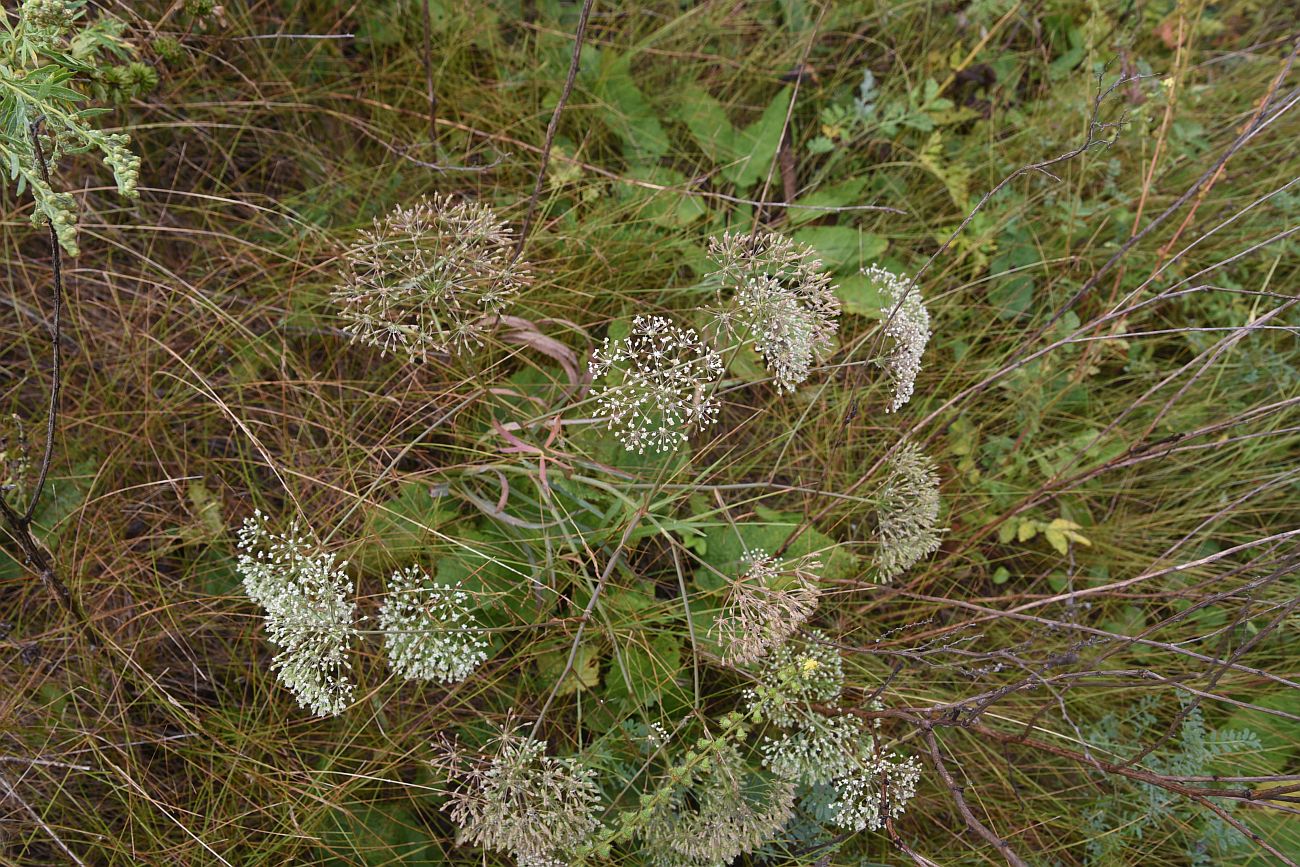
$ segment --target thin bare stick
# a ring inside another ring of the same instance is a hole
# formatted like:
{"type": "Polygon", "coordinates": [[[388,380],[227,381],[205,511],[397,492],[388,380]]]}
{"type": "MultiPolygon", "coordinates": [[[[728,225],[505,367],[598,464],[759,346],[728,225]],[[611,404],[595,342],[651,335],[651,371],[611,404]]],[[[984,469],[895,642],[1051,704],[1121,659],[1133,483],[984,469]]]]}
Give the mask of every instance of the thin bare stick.
{"type": "Polygon", "coordinates": [[[38,812],[20,796],[14,787],[4,778],[0,776],[0,790],[19,804],[32,819],[45,833],[75,864],[85,867],[85,862],[80,859],[42,818],[38,812]]]}
{"type": "Polygon", "coordinates": [[[1011,867],[1027,867],[1026,863],[1013,851],[1008,843],[992,831],[977,818],[966,802],[964,796],[964,787],[957,783],[945,765],[936,736],[931,728],[925,728],[924,737],[929,748],[931,757],[936,769],[950,793],[959,811],[968,827],[997,848],[1011,867]]]}
{"type": "Polygon", "coordinates": [[[431,21],[430,0],[423,0],[422,7],[423,41],[423,59],[428,103],[429,121],[429,138],[431,146],[436,149],[437,141],[437,98],[434,90],[431,39],[431,21]]]}
{"type": "Polygon", "coordinates": [[[549,122],[541,156],[540,164],[521,230],[515,253],[515,259],[522,255],[528,240],[529,232],[535,217],[561,115],[572,91],[580,65],[582,47],[590,14],[595,0],[584,0],[576,30],[571,58],[566,80],[549,122]]]}
{"type": "MultiPolygon", "coordinates": [[[[47,478],[52,459],[58,419],[59,397],[62,383],[61,322],[63,287],[61,249],[55,228],[51,221],[48,228],[52,259],[54,307],[49,330],[53,355],[52,375],[44,449],[39,468],[38,478],[26,507],[21,514],[0,497],[0,514],[11,537],[22,553],[25,563],[36,572],[52,595],[82,623],[85,619],[81,607],[55,570],[50,551],[31,534],[31,527],[47,478]]],[[[40,128],[43,118],[38,118],[30,124],[29,131],[38,165],[45,183],[50,186],[49,169],[40,139],[40,128]]]]}
{"type": "MultiPolygon", "coordinates": [[[[52,347],[52,373],[44,451],[39,469],[38,478],[23,518],[24,523],[30,524],[45,484],[52,459],[57,423],[62,376],[61,365],[61,319],[63,290],[61,249],[53,221],[48,224],[51,253],[53,285],[53,308],[52,323],[49,328],[52,347]]],[[[30,134],[38,164],[45,184],[52,188],[48,166],[39,134],[40,118],[30,125],[30,134]]]]}

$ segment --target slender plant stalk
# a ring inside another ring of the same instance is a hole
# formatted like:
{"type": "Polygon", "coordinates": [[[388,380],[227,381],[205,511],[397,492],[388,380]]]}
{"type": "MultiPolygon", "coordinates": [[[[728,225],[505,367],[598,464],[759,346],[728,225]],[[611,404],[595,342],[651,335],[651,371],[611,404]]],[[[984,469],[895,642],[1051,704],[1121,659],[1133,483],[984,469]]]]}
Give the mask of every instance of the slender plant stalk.
{"type": "MultiPolygon", "coordinates": [[[[54,225],[50,222],[48,229],[52,260],[53,292],[53,315],[48,329],[51,339],[52,369],[45,442],[37,480],[25,509],[20,513],[0,498],[0,514],[26,562],[37,574],[56,600],[80,622],[85,620],[81,605],[58,574],[49,551],[30,531],[51,466],[58,422],[59,400],[62,382],[61,328],[63,287],[61,249],[54,225]]],[[[42,121],[39,117],[28,127],[34,151],[44,182],[51,184],[48,164],[40,138],[40,126],[42,121]]]]}

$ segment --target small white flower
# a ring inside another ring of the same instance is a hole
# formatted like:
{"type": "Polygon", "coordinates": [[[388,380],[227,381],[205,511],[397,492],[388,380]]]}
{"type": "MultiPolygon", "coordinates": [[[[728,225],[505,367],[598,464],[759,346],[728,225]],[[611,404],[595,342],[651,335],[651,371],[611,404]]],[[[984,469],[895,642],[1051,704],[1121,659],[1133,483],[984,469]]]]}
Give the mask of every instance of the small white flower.
{"type": "Polygon", "coordinates": [[[919,289],[908,279],[873,264],[862,273],[872,280],[890,303],[885,312],[884,334],[893,341],[892,351],[879,363],[886,369],[893,384],[893,395],[885,411],[896,411],[908,402],[913,394],[916,378],[920,371],[923,354],[931,335],[929,314],[923,303],[919,289]]]}
{"type": "Polygon", "coordinates": [[[870,753],[874,740],[862,721],[851,715],[827,717],[808,715],[791,731],[774,738],[766,738],[761,748],[765,766],[781,778],[805,785],[827,784],[836,779],[851,774],[870,753]]]}
{"type": "Polygon", "coordinates": [[[399,675],[409,680],[427,680],[450,684],[464,680],[486,659],[488,644],[470,610],[470,597],[464,591],[434,582],[424,570],[415,565],[393,573],[390,580],[389,594],[380,610],[380,626],[384,633],[387,654],[390,664],[399,675]]]}
{"type": "Polygon", "coordinates": [[[751,342],[774,374],[778,390],[790,390],[808,378],[814,357],[828,352],[837,329],[840,306],[830,279],[811,248],[779,235],[763,232],[753,237],[733,232],[711,240],[708,254],[719,267],[712,277],[721,293],[731,292],[717,318],[722,331],[751,342]]]}
{"type": "Polygon", "coordinates": [[[671,734],[661,722],[653,721],[648,724],[646,737],[648,745],[654,749],[662,748],[668,744],[671,739],[671,734]]]}
{"type": "Polygon", "coordinates": [[[344,255],[340,285],[331,293],[345,322],[344,331],[358,341],[370,344],[386,352],[404,352],[414,361],[425,361],[430,353],[450,354],[476,343],[491,315],[498,314],[527,281],[527,268],[514,260],[512,231],[486,206],[435,195],[408,208],[399,207],[381,220],[376,219],[372,230],[361,232],[358,242],[344,255]]]}
{"type": "Polygon", "coordinates": [[[703,343],[695,329],[681,328],[662,316],[636,316],[627,339],[611,341],[608,337],[594,354],[590,366],[593,377],[607,376],[616,370],[622,377],[615,385],[607,382],[597,396],[597,416],[606,419],[609,427],[627,450],[642,453],[649,447],[661,453],[676,450],[691,434],[716,422],[720,404],[713,392],[724,366],[719,355],[703,343]]]}
{"type": "Polygon", "coordinates": [[[900,759],[895,755],[868,758],[855,772],[838,779],[832,784],[836,791],[836,800],[830,805],[835,814],[833,820],[834,824],[848,831],[880,830],[887,819],[897,818],[904,813],[907,804],[915,794],[916,785],[920,778],[921,768],[914,758],[900,759]]]}
{"type": "Polygon", "coordinates": [[[248,596],[265,609],[265,626],[269,638],[280,650],[272,665],[282,683],[293,692],[301,705],[320,715],[338,715],[351,699],[353,685],[349,678],[348,644],[357,635],[354,623],[353,583],[343,570],[347,563],[336,563],[335,555],[319,551],[294,522],[285,534],[271,531],[265,515],[259,511],[245,521],[238,535],[239,557],[236,564],[248,596]]]}

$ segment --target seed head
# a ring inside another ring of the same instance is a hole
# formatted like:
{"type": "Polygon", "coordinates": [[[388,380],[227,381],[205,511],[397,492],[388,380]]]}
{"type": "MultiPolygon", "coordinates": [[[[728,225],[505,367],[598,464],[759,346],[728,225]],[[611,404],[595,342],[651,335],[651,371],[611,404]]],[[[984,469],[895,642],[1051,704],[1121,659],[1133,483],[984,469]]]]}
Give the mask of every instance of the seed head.
{"type": "Polygon", "coordinates": [[[723,651],[723,661],[730,665],[744,664],[759,659],[771,648],[782,644],[804,623],[817,607],[820,591],[815,581],[822,564],[813,558],[803,557],[781,562],[761,550],[747,550],[744,558],[749,567],[731,586],[723,609],[714,628],[723,651]]]}
{"type": "Polygon", "coordinates": [[[808,378],[813,358],[827,353],[837,329],[840,304],[827,273],[811,248],[779,235],[764,232],[754,236],[730,232],[710,241],[709,255],[718,267],[712,278],[717,285],[721,307],[718,313],[719,329],[730,336],[751,341],[774,375],[778,390],[790,390],[808,378]]]}
{"type": "Polygon", "coordinates": [[[878,495],[878,526],[879,548],[875,557],[880,579],[886,581],[900,574],[939,548],[942,531],[938,521],[940,509],[939,480],[933,461],[915,444],[908,442],[899,447],[890,459],[886,478],[878,495]]]}
{"type": "Polygon", "coordinates": [[[483,755],[469,758],[453,748],[442,747],[440,759],[434,762],[456,784],[444,808],[461,829],[457,840],[512,854],[520,864],[534,865],[562,863],[566,854],[590,838],[600,826],[600,791],[594,779],[595,771],[584,767],[574,758],[554,758],[545,754],[545,743],[523,735],[507,724],[488,744],[483,755]]]}
{"type": "Polygon", "coordinates": [[[71,27],[77,13],[76,7],[65,0],[23,0],[19,16],[25,27],[42,31],[47,38],[54,38],[60,36],[71,27]]]}
{"type": "Polygon", "coordinates": [[[359,240],[344,256],[340,283],[331,295],[340,306],[345,331],[355,340],[378,347],[383,352],[404,352],[414,361],[426,361],[429,354],[451,354],[481,342],[479,338],[491,316],[499,313],[527,281],[526,267],[513,260],[512,233],[489,207],[435,195],[406,208],[400,206],[359,236],[359,240]]]}
{"type": "Polygon", "coordinates": [[[782,780],[766,778],[746,767],[734,744],[728,744],[714,760],[685,786],[681,787],[655,811],[641,834],[649,861],[655,867],[695,867],[699,865],[727,865],[765,843],[786,824],[793,812],[794,786],[782,780]]]}
{"type": "Polygon", "coordinates": [[[930,318],[919,291],[912,281],[873,264],[862,273],[871,279],[890,303],[885,313],[884,333],[893,343],[891,351],[878,362],[885,368],[894,386],[891,400],[886,408],[887,412],[896,411],[909,401],[914,391],[915,381],[921,369],[922,356],[931,335],[929,328],[930,318]]]}

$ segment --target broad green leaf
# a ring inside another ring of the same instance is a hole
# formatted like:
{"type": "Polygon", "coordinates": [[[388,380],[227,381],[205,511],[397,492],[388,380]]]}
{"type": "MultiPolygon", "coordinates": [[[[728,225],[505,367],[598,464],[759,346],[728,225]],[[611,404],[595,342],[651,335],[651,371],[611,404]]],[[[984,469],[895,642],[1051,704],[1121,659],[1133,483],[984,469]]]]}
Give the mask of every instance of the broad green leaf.
{"type": "Polygon", "coordinates": [[[368,507],[366,511],[366,542],[351,560],[367,570],[386,570],[406,565],[420,557],[435,539],[439,527],[454,516],[456,511],[455,501],[449,496],[437,496],[428,483],[408,482],[402,484],[395,495],[387,500],[368,507]]]}
{"type": "Polygon", "coordinates": [[[723,107],[713,97],[700,87],[692,85],[680,94],[676,116],[686,125],[701,151],[713,162],[719,165],[729,162],[735,155],[734,141],[736,133],[723,107]]]}
{"type": "Polygon", "coordinates": [[[609,52],[601,52],[590,46],[583,48],[583,71],[595,70],[585,76],[587,85],[603,104],[601,120],[624,141],[624,156],[631,162],[653,162],[668,153],[670,144],[652,106],[634,82],[631,71],[631,55],[614,56],[609,52]]]}
{"type": "Polygon", "coordinates": [[[579,646],[574,656],[573,668],[565,675],[565,669],[569,654],[568,648],[546,653],[538,657],[538,673],[542,686],[548,690],[554,688],[557,696],[566,696],[595,687],[599,684],[601,656],[593,645],[584,644],[579,646]],[[556,688],[555,685],[563,674],[565,679],[556,688]]]}
{"type": "MultiPolygon", "coordinates": [[[[769,553],[776,552],[801,522],[801,516],[779,512],[757,505],[754,517],[736,522],[734,526],[725,522],[704,528],[707,553],[701,559],[713,569],[703,568],[696,574],[701,586],[716,586],[715,570],[727,579],[737,577],[746,567],[744,557],[746,550],[762,550],[769,553]]],[[[832,579],[853,577],[858,558],[813,527],[804,531],[785,554],[786,559],[815,553],[824,565],[822,576],[832,579]]]]}
{"type": "MultiPolygon", "coordinates": [[[[36,509],[32,526],[32,534],[52,552],[57,551],[58,543],[67,528],[65,523],[85,500],[95,471],[95,465],[86,461],[77,465],[70,477],[48,479],[43,495],[36,509]]],[[[0,579],[17,578],[26,572],[25,566],[12,558],[5,550],[0,549],[0,579]]]]}
{"type": "Polygon", "coordinates": [[[319,838],[328,855],[326,863],[330,865],[364,865],[371,867],[401,863],[439,863],[442,859],[442,847],[429,833],[427,824],[406,802],[378,802],[371,804],[350,804],[327,812],[319,838]]]}
{"type": "Polygon", "coordinates": [[[242,594],[241,579],[235,568],[236,560],[221,545],[212,545],[203,550],[191,563],[186,574],[186,586],[199,588],[204,596],[213,597],[222,597],[242,594]]]}
{"type": "Polygon", "coordinates": [[[518,544],[506,537],[493,526],[471,530],[457,527],[456,539],[463,544],[452,547],[451,553],[436,560],[435,577],[440,582],[460,586],[479,603],[478,613],[487,626],[503,626],[533,623],[545,618],[554,607],[556,600],[555,591],[540,584],[533,565],[518,544]]]}
{"type": "Polygon", "coordinates": [[[815,208],[835,208],[846,207],[862,204],[863,192],[867,183],[867,178],[863,177],[823,187],[797,198],[796,204],[816,207],[787,208],[787,218],[790,224],[796,226],[826,216],[829,212],[815,208]]]}
{"type": "Polygon", "coordinates": [[[887,240],[876,235],[862,232],[854,228],[845,226],[812,226],[800,229],[794,233],[794,239],[813,248],[829,270],[855,272],[877,260],[888,246],[887,240]]]}
{"type": "Polygon", "coordinates": [[[734,157],[722,174],[741,189],[745,189],[767,176],[772,166],[781,138],[793,91],[783,87],[774,97],[760,118],[742,130],[736,132],[732,146],[734,157]]]}
{"type": "Polygon", "coordinates": [[[837,279],[835,291],[845,312],[873,318],[881,318],[886,304],[886,299],[880,292],[875,281],[859,273],[844,276],[837,279]]]}
{"type": "MultiPolygon", "coordinates": [[[[635,622],[647,612],[654,610],[659,604],[654,595],[653,587],[646,581],[646,586],[610,588],[603,597],[603,606],[614,615],[622,615],[625,619],[635,622]]],[[[613,623],[618,624],[619,620],[616,616],[613,623]]]]}
{"type": "Polygon", "coordinates": [[[666,691],[681,691],[675,680],[682,673],[681,642],[675,635],[661,634],[646,644],[637,640],[621,644],[606,679],[605,700],[620,706],[627,711],[658,706],[666,691]]]}
{"type": "MultiPolygon", "coordinates": [[[[685,226],[704,216],[708,210],[702,197],[690,195],[684,191],[668,190],[653,190],[632,186],[626,188],[629,194],[646,202],[641,207],[641,215],[657,225],[672,227],[685,226]]],[[[687,179],[680,171],[656,165],[649,165],[633,169],[633,173],[639,179],[663,186],[684,188],[687,179]]]]}
{"type": "Polygon", "coordinates": [[[1037,284],[1029,268],[1041,262],[1041,256],[1029,232],[1012,224],[997,237],[997,252],[988,265],[992,278],[988,294],[989,303],[997,310],[999,318],[1008,319],[1022,315],[1030,309],[1037,284]]]}

